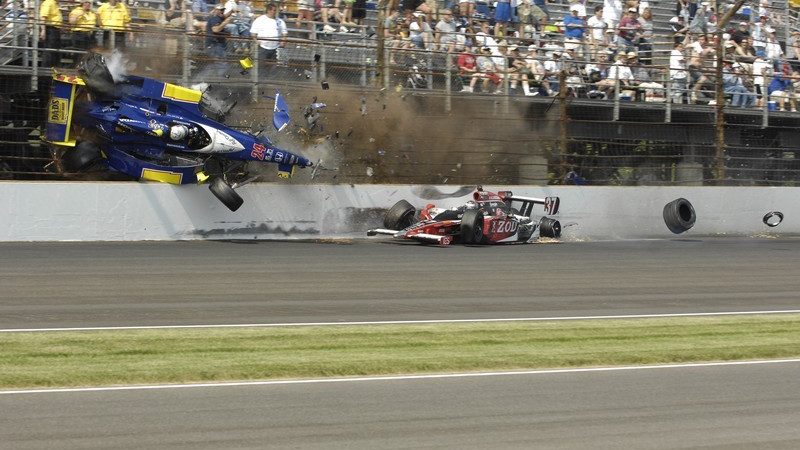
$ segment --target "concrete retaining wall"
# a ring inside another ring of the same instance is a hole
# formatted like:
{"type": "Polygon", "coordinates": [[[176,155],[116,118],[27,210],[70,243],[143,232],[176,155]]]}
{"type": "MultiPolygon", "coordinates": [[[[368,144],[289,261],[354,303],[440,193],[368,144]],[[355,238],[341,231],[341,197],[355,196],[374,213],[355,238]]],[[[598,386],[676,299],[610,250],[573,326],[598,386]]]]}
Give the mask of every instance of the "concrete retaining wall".
{"type": "MultiPolygon", "coordinates": [[[[466,200],[473,190],[473,186],[330,185],[250,184],[238,190],[246,202],[238,212],[231,212],[215,199],[205,186],[175,186],[151,183],[121,182],[0,182],[0,241],[105,241],[362,237],[366,229],[381,225],[383,209],[404,198],[419,207],[431,202],[442,206],[455,206],[466,200]]],[[[800,191],[795,188],[637,187],[485,186],[487,190],[510,189],[516,194],[539,197],[553,195],[561,196],[561,211],[558,217],[564,226],[564,240],[596,239],[673,238],[662,220],[662,206],[680,196],[693,202],[698,217],[696,227],[680,236],[723,235],[751,236],[800,234],[800,191]],[[775,210],[783,212],[786,219],[778,227],[770,228],[762,223],[763,214],[775,210]]]]}

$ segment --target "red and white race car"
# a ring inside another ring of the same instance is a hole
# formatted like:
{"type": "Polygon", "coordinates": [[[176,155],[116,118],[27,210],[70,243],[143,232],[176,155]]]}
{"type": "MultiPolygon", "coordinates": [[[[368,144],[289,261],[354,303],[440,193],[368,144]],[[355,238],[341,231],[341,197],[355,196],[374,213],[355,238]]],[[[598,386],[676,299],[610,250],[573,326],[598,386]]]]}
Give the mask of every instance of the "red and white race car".
{"type": "Polygon", "coordinates": [[[559,238],[561,234],[560,221],[544,216],[535,221],[531,216],[534,205],[543,204],[546,215],[554,215],[558,213],[560,201],[558,197],[535,198],[515,196],[510,191],[488,192],[478,187],[471,200],[464,205],[447,209],[428,204],[425,208],[418,210],[404,199],[398,202],[388,210],[384,217],[384,228],[367,230],[368,237],[382,234],[391,235],[396,238],[443,245],[454,243],[472,244],[527,243],[539,237],[559,238]]]}

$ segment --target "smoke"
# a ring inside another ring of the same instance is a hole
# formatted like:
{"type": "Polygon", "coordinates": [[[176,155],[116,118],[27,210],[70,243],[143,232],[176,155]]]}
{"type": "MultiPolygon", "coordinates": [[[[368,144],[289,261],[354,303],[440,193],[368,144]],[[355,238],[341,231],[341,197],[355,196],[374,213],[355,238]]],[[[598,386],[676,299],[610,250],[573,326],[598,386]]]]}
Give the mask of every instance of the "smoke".
{"type": "Polygon", "coordinates": [[[123,81],[127,78],[130,61],[120,50],[114,49],[110,55],[105,56],[105,60],[107,67],[113,78],[115,83],[123,81]]]}

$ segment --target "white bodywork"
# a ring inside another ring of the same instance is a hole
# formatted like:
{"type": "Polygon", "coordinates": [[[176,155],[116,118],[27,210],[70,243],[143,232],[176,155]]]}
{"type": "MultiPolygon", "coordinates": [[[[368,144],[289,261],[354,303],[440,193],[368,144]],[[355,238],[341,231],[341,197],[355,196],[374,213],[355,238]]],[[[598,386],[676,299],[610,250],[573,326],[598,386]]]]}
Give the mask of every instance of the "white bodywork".
{"type": "Polygon", "coordinates": [[[211,138],[211,143],[208,145],[195,151],[202,153],[232,153],[240,151],[244,149],[241,143],[225,132],[215,128],[202,124],[197,124],[200,126],[206,131],[211,138]]]}

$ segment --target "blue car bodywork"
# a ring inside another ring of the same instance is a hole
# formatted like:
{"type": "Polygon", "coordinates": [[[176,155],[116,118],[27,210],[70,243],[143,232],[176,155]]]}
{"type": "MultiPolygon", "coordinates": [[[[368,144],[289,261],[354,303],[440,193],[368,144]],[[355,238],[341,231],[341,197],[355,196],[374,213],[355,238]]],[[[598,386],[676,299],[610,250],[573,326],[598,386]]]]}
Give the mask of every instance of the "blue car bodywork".
{"type": "MultiPolygon", "coordinates": [[[[97,152],[93,161],[136,179],[181,184],[200,183],[218,178],[211,191],[220,198],[214,187],[221,187],[236,197],[233,189],[249,176],[242,171],[246,161],[276,162],[279,176],[289,178],[296,167],[307,167],[313,164],[304,157],[274,146],[266,136],[255,135],[229,127],[210,117],[211,111],[202,109],[206,100],[204,92],[149,78],[134,76],[97,90],[97,83],[87,79],[91,74],[82,73],[78,76],[54,74],[44,140],[58,146],[77,148],[64,151],[65,158],[71,152],[97,152]]],[[[288,109],[282,96],[277,92],[272,123],[280,131],[289,123],[288,109]]],[[[91,156],[81,158],[79,166],[85,167],[91,156]]],[[[106,78],[111,81],[110,72],[106,78]]]]}

